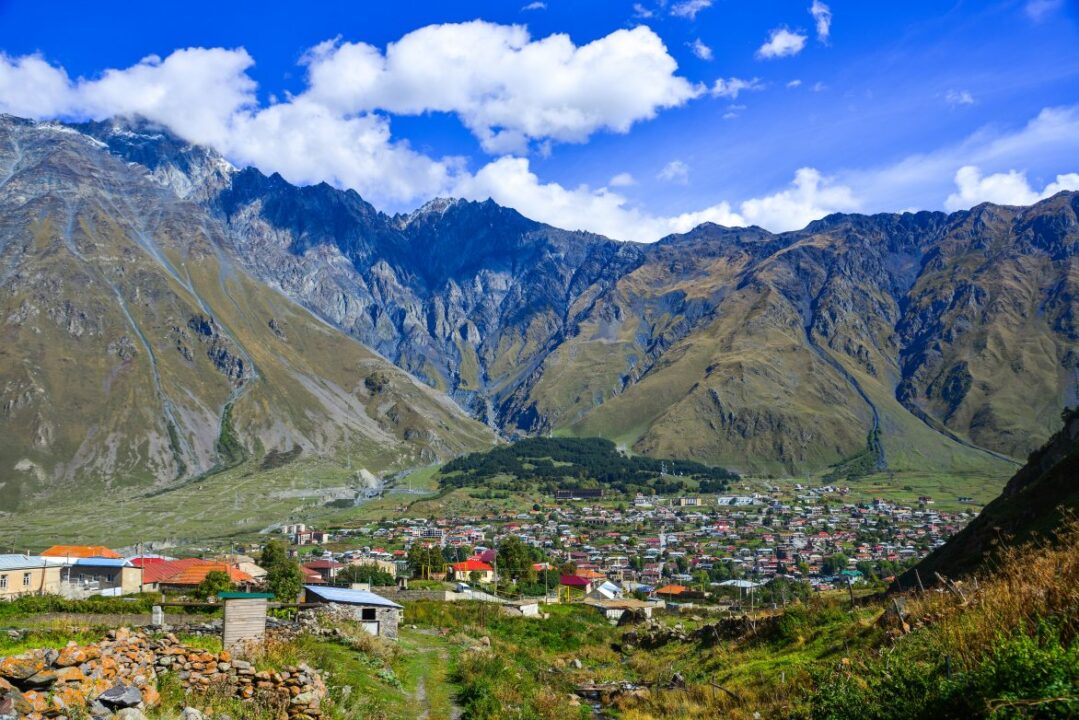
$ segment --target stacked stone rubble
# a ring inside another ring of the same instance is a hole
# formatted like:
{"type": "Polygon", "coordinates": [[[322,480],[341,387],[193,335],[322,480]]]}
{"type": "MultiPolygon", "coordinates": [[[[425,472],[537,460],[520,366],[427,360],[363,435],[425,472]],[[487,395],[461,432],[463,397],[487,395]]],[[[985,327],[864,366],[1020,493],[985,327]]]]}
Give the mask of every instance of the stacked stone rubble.
{"type": "Polygon", "coordinates": [[[123,628],[111,632],[103,641],[82,646],[72,643],[61,649],[39,649],[0,659],[0,720],[11,718],[50,719],[130,717],[139,710],[159,704],[158,678],[172,672],[193,699],[207,690],[277,708],[281,717],[296,720],[318,719],[323,715],[321,705],[327,690],[318,672],[304,665],[273,671],[258,671],[251,663],[237,658],[227,651],[213,653],[184,645],[172,634],[157,638],[123,628]]]}

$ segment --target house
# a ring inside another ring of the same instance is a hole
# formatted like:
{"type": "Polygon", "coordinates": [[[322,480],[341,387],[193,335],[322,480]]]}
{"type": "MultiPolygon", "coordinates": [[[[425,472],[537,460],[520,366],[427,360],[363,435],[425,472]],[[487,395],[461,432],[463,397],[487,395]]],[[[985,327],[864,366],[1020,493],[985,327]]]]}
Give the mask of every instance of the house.
{"type": "Polygon", "coordinates": [[[143,570],[143,583],[147,586],[155,585],[159,590],[192,591],[198,587],[210,572],[223,572],[227,574],[234,585],[246,586],[253,583],[253,578],[232,565],[223,562],[196,558],[186,558],[147,565],[143,570]]]}
{"type": "Polygon", "coordinates": [[[588,598],[610,600],[621,599],[623,596],[623,591],[619,586],[609,581],[603,581],[588,593],[588,598]]]}
{"type": "Polygon", "coordinates": [[[686,586],[671,584],[659,588],[654,591],[656,595],[660,595],[669,598],[675,598],[685,594],[689,590],[686,586]]]}
{"type": "Polygon", "coordinates": [[[18,554],[0,554],[0,600],[10,600],[25,595],[56,594],[60,592],[61,580],[61,565],[50,558],[18,554]]]}
{"type": "Polygon", "coordinates": [[[60,558],[73,562],[77,559],[86,558],[98,558],[121,559],[122,555],[106,547],[102,546],[58,545],[54,545],[42,552],[41,557],[60,558]]]}
{"type": "Polygon", "coordinates": [[[324,582],[332,582],[344,567],[341,563],[328,559],[323,559],[306,563],[302,566],[305,570],[312,571],[320,575],[324,582]]]}
{"type": "Polygon", "coordinates": [[[397,562],[375,558],[358,558],[350,561],[349,564],[355,566],[369,566],[373,567],[379,571],[389,574],[393,578],[397,578],[397,562]]]}
{"type": "Polygon", "coordinates": [[[559,582],[560,586],[573,590],[579,590],[585,594],[589,593],[593,587],[593,581],[587,578],[581,577],[577,575],[562,575],[559,582]]]}
{"type": "Polygon", "coordinates": [[[488,583],[494,582],[494,568],[485,562],[475,559],[471,559],[466,561],[452,564],[449,566],[450,574],[449,579],[460,582],[468,582],[472,581],[472,573],[477,573],[475,582],[488,583]]]}
{"type": "Polygon", "coordinates": [[[306,603],[333,604],[345,607],[369,634],[396,640],[403,612],[402,606],[370,591],[307,585],[304,589],[306,603]]]}
{"type": "Polygon", "coordinates": [[[65,567],[62,574],[64,582],[70,586],[67,592],[76,595],[92,595],[115,596],[127,595],[142,592],[145,588],[143,580],[144,569],[130,560],[121,558],[117,559],[104,557],[87,557],[78,559],[65,567]]]}

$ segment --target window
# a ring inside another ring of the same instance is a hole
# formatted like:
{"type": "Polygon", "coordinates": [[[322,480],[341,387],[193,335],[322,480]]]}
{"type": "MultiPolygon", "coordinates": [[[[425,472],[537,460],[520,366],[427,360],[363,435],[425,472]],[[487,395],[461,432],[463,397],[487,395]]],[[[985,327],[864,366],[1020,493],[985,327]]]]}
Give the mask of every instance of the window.
{"type": "Polygon", "coordinates": [[[0,575],[0,589],[6,589],[8,586],[8,577],[5,573],[5,575],[0,575]]]}
{"type": "Polygon", "coordinates": [[[29,572],[24,572],[22,580],[22,584],[24,588],[30,587],[32,574],[29,572]]]}
{"type": "Polygon", "coordinates": [[[375,608],[362,608],[362,617],[361,615],[363,621],[372,621],[376,620],[376,612],[375,608]]]}

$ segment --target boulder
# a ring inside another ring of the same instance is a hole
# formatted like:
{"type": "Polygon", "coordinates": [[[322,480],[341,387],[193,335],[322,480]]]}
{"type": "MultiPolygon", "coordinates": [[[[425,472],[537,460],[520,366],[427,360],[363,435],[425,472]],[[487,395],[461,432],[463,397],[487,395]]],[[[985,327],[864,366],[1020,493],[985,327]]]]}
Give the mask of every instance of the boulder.
{"type": "Polygon", "coordinates": [[[148,720],[145,714],[140,710],[136,708],[125,708],[118,711],[115,715],[116,720],[148,720]]]}
{"type": "Polygon", "coordinates": [[[19,681],[25,680],[39,672],[45,668],[44,651],[33,651],[28,653],[6,657],[0,661],[0,676],[10,680],[19,681]]]}
{"type": "Polygon", "coordinates": [[[142,694],[137,688],[122,683],[118,683],[107,690],[97,698],[101,703],[108,707],[116,709],[121,708],[132,708],[143,702],[142,694]]]}

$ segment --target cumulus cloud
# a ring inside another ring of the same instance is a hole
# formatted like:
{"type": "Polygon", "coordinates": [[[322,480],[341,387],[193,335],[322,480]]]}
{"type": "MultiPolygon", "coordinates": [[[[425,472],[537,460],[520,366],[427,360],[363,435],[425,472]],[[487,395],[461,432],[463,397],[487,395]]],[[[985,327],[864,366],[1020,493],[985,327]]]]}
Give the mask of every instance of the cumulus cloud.
{"type": "Polygon", "coordinates": [[[837,183],[834,179],[823,176],[817,169],[805,167],[797,170],[792,185],[788,188],[768,196],[746,200],[740,206],[740,212],[748,223],[759,225],[774,231],[799,229],[812,221],[834,212],[849,212],[861,209],[861,204],[849,186],[837,183]]]}
{"type": "Polygon", "coordinates": [[[786,87],[790,89],[799,88],[802,84],[802,80],[798,79],[794,79],[786,83],[786,87]]]}
{"type": "Polygon", "coordinates": [[[1055,181],[1046,185],[1041,191],[1033,190],[1024,171],[1011,170],[983,176],[979,168],[968,164],[957,171],[954,179],[957,191],[948,196],[944,206],[951,211],[970,208],[983,202],[988,202],[1005,205],[1029,205],[1065,190],[1079,190],[1079,173],[1070,173],[1057,176],[1055,181]]]}
{"type": "Polygon", "coordinates": [[[950,106],[955,107],[974,104],[975,100],[973,96],[969,91],[965,90],[950,89],[945,94],[945,100],[950,106]]]}
{"type": "Polygon", "coordinates": [[[98,77],[73,79],[38,55],[15,58],[0,54],[0,111],[35,118],[99,119],[115,115],[141,115],[166,125],[186,140],[214,147],[238,164],[251,164],[297,183],[325,181],[355,189],[376,202],[404,203],[447,188],[465,168],[461,158],[431,158],[392,138],[387,113],[418,114],[434,111],[456,114],[490,152],[550,151],[552,142],[583,142],[596,131],[626,132],[636,123],[706,92],[675,74],[677,65],[658,36],[645,26],[617,31],[579,48],[564,34],[533,40],[523,26],[479,22],[429,26],[408,34],[382,51],[372,45],[331,40],[314,47],[302,57],[308,82],[304,91],[264,107],[257,102],[255,83],[247,72],[255,61],[244,49],[196,48],[178,50],[164,58],[151,56],[128,68],[107,70],[98,77]]]}
{"type": "Polygon", "coordinates": [[[489,197],[501,204],[513,207],[525,215],[560,227],[593,231],[618,239],[645,242],[652,242],[672,233],[688,231],[704,221],[732,226],[745,224],[744,220],[725,202],[694,212],[667,217],[653,215],[631,206],[625,197],[606,188],[594,189],[584,185],[569,190],[557,183],[543,183],[531,170],[527,158],[503,157],[489,163],[473,176],[463,180],[456,189],[456,193],[463,197],[481,200],[489,197]]]}
{"type": "Polygon", "coordinates": [[[614,175],[607,184],[611,187],[627,187],[637,184],[635,179],[629,172],[625,172],[614,175]]]}
{"type": "Polygon", "coordinates": [[[701,40],[697,37],[694,41],[687,43],[695,56],[702,60],[709,61],[713,59],[713,50],[701,40]]]}
{"type": "Polygon", "coordinates": [[[786,28],[776,28],[771,31],[768,40],[757,50],[757,57],[761,59],[772,59],[797,55],[805,47],[807,36],[799,32],[790,30],[786,28]]]}
{"type": "Polygon", "coordinates": [[[826,43],[829,41],[832,18],[832,14],[829,6],[819,0],[813,0],[809,10],[815,22],[817,37],[821,42],[826,43]]]}
{"type": "Polygon", "coordinates": [[[733,77],[726,79],[720,78],[716,80],[711,89],[711,94],[716,97],[723,97],[732,99],[736,99],[741,92],[746,91],[757,91],[761,90],[765,87],[758,78],[746,79],[733,77]]]}
{"type": "Polygon", "coordinates": [[[645,26],[619,30],[578,48],[565,33],[534,40],[523,26],[506,26],[476,21],[460,24],[427,26],[406,35],[382,52],[368,44],[333,41],[319,45],[306,55],[311,98],[342,113],[380,110],[396,114],[420,114],[433,111],[455,113],[490,153],[522,152],[533,139],[580,143],[599,130],[626,133],[635,122],[651,119],[662,109],[680,106],[703,91],[676,74],[677,64],[657,34],[645,26]]]}
{"type": "Polygon", "coordinates": [[[712,0],[684,0],[674,4],[670,11],[671,15],[688,19],[693,20],[698,13],[708,8],[712,5],[712,0]]]}
{"type": "Polygon", "coordinates": [[[528,159],[505,157],[494,161],[457,186],[460,196],[481,200],[490,197],[501,204],[513,207],[527,216],[565,228],[590,230],[618,239],[642,242],[652,242],[672,233],[684,233],[705,222],[729,226],[759,225],[776,232],[799,229],[809,222],[834,212],[855,211],[862,207],[850,188],[839,184],[810,167],[798,170],[791,185],[772,194],[743,201],[735,211],[730,202],[723,201],[700,210],[668,216],[650,214],[631,205],[625,197],[607,188],[594,189],[584,185],[570,189],[555,183],[544,183],[530,170],[528,159]]]}
{"type": "Polygon", "coordinates": [[[548,8],[545,2],[535,1],[527,4],[522,7],[522,11],[533,11],[544,10],[548,8]]]}
{"type": "Polygon", "coordinates": [[[645,19],[653,17],[653,12],[649,9],[640,3],[634,3],[633,8],[634,17],[645,19]]]}
{"type": "Polygon", "coordinates": [[[657,175],[658,179],[683,185],[688,184],[689,176],[689,168],[687,164],[680,160],[673,160],[666,164],[657,175]]]}

